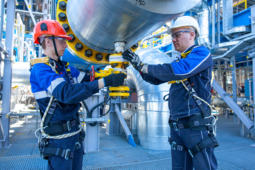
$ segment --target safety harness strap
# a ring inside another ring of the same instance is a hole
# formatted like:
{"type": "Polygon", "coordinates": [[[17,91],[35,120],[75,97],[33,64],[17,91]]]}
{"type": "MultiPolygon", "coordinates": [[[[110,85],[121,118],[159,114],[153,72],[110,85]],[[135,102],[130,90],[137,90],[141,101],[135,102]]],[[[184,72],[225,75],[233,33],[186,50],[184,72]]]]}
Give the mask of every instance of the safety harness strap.
{"type": "Polygon", "coordinates": [[[85,138],[85,132],[83,129],[80,133],[79,139],[78,140],[75,145],[75,149],[80,149],[81,147],[81,145],[85,138]]]}
{"type": "Polygon", "coordinates": [[[71,83],[71,84],[75,84],[74,80],[72,74],[71,76],[70,68],[67,68],[66,71],[69,79],[71,83]]]}
{"type": "Polygon", "coordinates": [[[77,117],[77,119],[69,121],[68,121],[65,123],[58,122],[54,123],[56,122],[52,123],[49,123],[48,128],[47,126],[44,130],[45,133],[50,135],[55,134],[57,134],[65,132],[69,132],[71,129],[73,127],[77,125],[79,125],[79,120],[77,117]]]}
{"type": "Polygon", "coordinates": [[[44,126],[45,127],[46,125],[47,127],[49,123],[51,118],[53,117],[53,114],[57,106],[57,102],[55,99],[50,106],[50,107],[47,114],[45,119],[43,127],[44,126]]]}
{"type": "Polygon", "coordinates": [[[188,150],[192,158],[199,152],[206,148],[213,147],[215,147],[219,146],[219,145],[215,137],[207,137],[203,139],[202,140],[199,144],[198,144],[193,147],[194,148],[188,149],[188,150]]]}
{"type": "Polygon", "coordinates": [[[182,146],[183,145],[178,145],[176,142],[172,141],[170,137],[168,137],[168,141],[170,145],[172,150],[185,151],[187,150],[186,147],[182,146]]]}
{"type": "Polygon", "coordinates": [[[193,147],[194,148],[189,149],[188,150],[185,146],[177,144],[176,142],[172,141],[170,137],[169,136],[168,141],[170,145],[172,150],[184,151],[188,151],[192,158],[199,152],[206,148],[213,147],[217,147],[218,145],[218,143],[215,137],[207,137],[201,140],[201,142],[193,147]]]}
{"type": "Polygon", "coordinates": [[[57,148],[49,146],[45,146],[44,148],[43,146],[42,153],[44,155],[44,159],[47,159],[48,156],[59,156],[66,159],[66,160],[71,159],[73,159],[74,155],[74,152],[71,152],[70,149],[65,149],[57,148]]]}
{"type": "Polygon", "coordinates": [[[208,118],[206,117],[212,116],[210,115],[212,114],[207,111],[206,110],[202,102],[194,96],[194,95],[198,96],[196,92],[191,86],[188,80],[184,81],[183,81],[185,85],[188,89],[189,91],[190,94],[191,92],[192,97],[201,111],[202,113],[203,118],[208,118]]]}

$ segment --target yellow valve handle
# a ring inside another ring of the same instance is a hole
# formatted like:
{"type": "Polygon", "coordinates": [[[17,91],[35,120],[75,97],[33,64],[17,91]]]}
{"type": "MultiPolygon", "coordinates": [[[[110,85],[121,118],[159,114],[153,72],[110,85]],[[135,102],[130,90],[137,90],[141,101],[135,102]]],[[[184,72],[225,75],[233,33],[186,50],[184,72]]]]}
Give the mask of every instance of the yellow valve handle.
{"type": "Polygon", "coordinates": [[[109,91],[128,91],[131,89],[127,86],[120,86],[118,87],[111,87],[110,86],[109,91]]]}
{"type": "Polygon", "coordinates": [[[129,97],[130,94],[128,93],[109,93],[109,96],[114,97],[129,97]]]}

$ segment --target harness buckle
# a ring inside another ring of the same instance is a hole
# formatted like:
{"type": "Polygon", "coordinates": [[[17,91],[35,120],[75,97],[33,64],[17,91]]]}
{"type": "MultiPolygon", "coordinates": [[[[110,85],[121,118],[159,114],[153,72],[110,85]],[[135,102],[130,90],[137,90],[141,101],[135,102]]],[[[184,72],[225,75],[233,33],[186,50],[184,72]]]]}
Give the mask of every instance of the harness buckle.
{"type": "Polygon", "coordinates": [[[68,121],[66,122],[67,128],[67,130],[70,131],[72,126],[71,125],[70,121],[68,121]]]}
{"type": "Polygon", "coordinates": [[[76,142],[75,147],[77,148],[75,149],[80,149],[81,147],[81,146],[80,142],[76,142]]]}
{"type": "Polygon", "coordinates": [[[177,143],[176,142],[172,142],[171,146],[173,150],[176,150],[177,148],[177,143]]]}
{"type": "Polygon", "coordinates": [[[174,122],[172,123],[175,131],[178,131],[179,130],[177,126],[177,124],[178,123],[174,122]]]}
{"type": "Polygon", "coordinates": [[[64,157],[67,161],[69,159],[70,153],[70,149],[67,149],[65,153],[65,157],[64,157]]]}

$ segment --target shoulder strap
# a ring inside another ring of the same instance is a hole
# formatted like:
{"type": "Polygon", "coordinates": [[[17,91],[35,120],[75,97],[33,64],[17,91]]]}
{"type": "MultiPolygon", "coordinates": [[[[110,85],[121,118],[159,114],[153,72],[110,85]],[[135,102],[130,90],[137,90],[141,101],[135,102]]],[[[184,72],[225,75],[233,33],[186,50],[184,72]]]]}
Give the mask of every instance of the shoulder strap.
{"type": "Polygon", "coordinates": [[[39,58],[31,59],[30,62],[31,67],[32,66],[39,63],[45,63],[43,64],[49,63],[49,57],[41,57],[43,58],[39,58]]]}
{"type": "Polygon", "coordinates": [[[200,110],[201,110],[203,118],[207,118],[211,116],[211,112],[210,111],[206,111],[206,110],[202,102],[194,96],[194,95],[198,96],[194,88],[192,88],[188,80],[183,81],[184,84],[182,85],[185,85],[187,89],[192,96],[200,110]]]}
{"type": "Polygon", "coordinates": [[[73,77],[71,74],[71,70],[69,66],[69,64],[68,62],[65,66],[68,77],[71,83],[71,84],[75,84],[73,77]]]}

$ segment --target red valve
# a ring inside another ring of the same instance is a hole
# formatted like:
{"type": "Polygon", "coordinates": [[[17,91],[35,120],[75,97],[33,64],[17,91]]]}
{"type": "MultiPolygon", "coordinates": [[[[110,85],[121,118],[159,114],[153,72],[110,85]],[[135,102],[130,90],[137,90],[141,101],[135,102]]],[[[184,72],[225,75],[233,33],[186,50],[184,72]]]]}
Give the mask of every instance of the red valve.
{"type": "Polygon", "coordinates": [[[94,81],[95,77],[95,73],[94,66],[93,64],[91,67],[91,72],[90,81],[94,81]]]}

